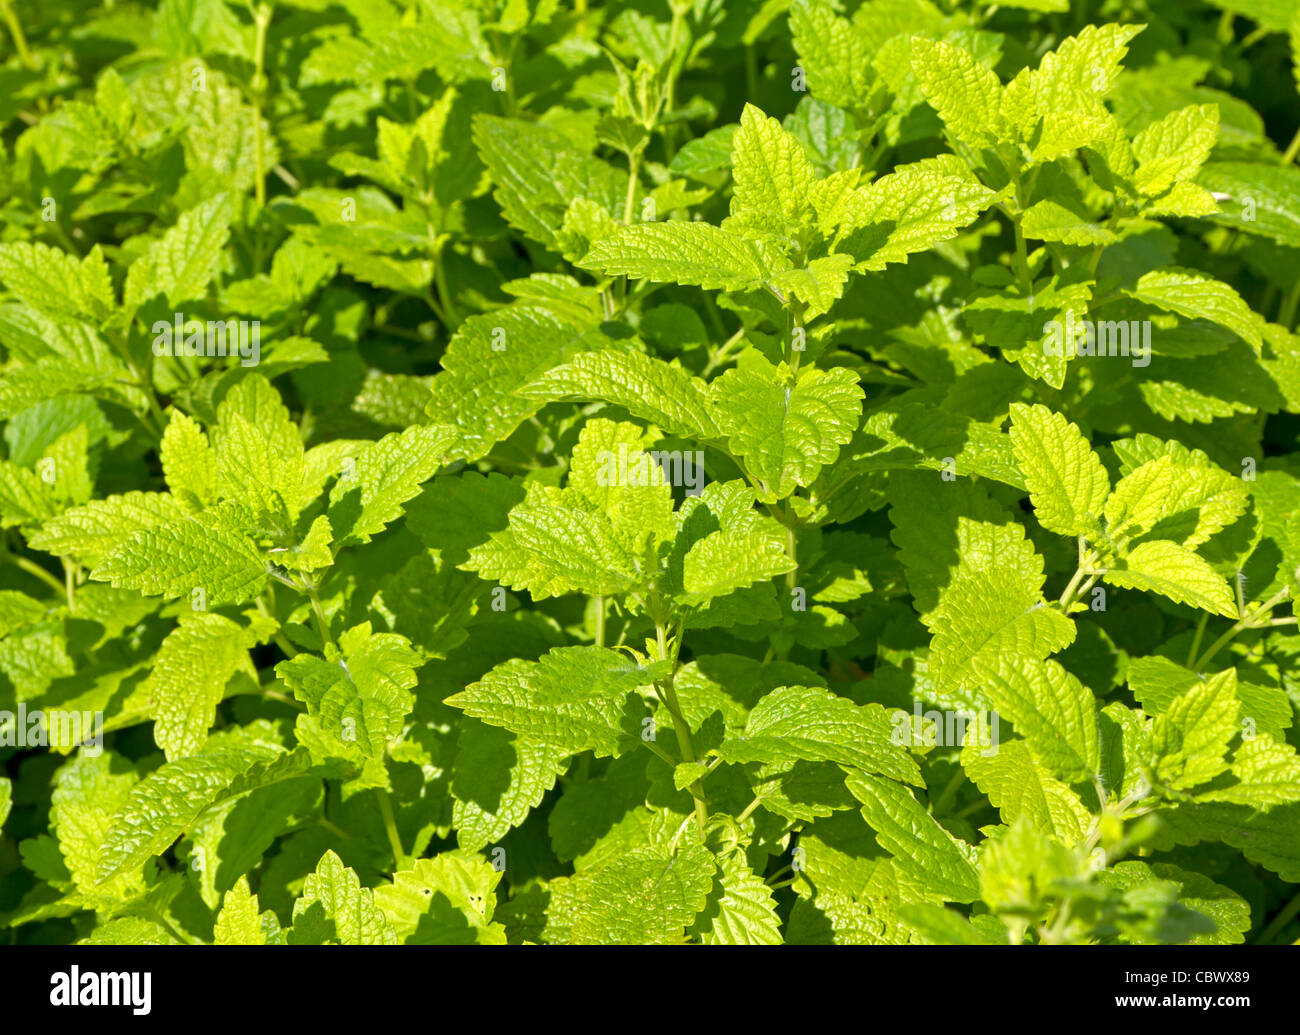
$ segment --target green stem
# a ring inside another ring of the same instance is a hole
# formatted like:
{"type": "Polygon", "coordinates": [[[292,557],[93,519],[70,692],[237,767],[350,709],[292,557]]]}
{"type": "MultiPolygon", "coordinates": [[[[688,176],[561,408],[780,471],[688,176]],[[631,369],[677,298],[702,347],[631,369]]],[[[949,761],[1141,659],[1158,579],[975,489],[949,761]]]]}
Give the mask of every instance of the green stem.
{"type": "Polygon", "coordinates": [[[1278,322],[1289,330],[1295,322],[1297,310],[1300,306],[1300,280],[1285,296],[1279,311],[1278,322]]]}
{"type": "Polygon", "coordinates": [[[71,565],[65,557],[62,561],[64,572],[64,579],[67,605],[70,612],[74,610],[75,606],[75,567],[72,563],[71,565]]]}
{"type": "Polygon", "coordinates": [[[1209,616],[1208,612],[1203,612],[1198,622],[1192,643],[1188,654],[1186,663],[1188,667],[1192,666],[1199,650],[1208,621],[1209,616]]]}
{"type": "Polygon", "coordinates": [[[764,797],[760,795],[755,797],[751,803],[736,817],[736,822],[741,823],[751,815],[759,806],[764,797]]]}
{"type": "Polygon", "coordinates": [[[595,645],[599,647],[604,647],[606,635],[606,605],[604,595],[595,596],[596,610],[595,645]]]}
{"type": "Polygon", "coordinates": [[[166,428],[168,421],[159,403],[155,392],[151,362],[147,362],[143,368],[137,365],[131,355],[124,331],[120,336],[116,334],[110,335],[110,342],[115,351],[120,355],[135,380],[135,387],[139,388],[145,398],[149,415],[155,423],[151,426],[149,421],[141,418],[142,424],[161,438],[166,428]]]}
{"type": "MultiPolygon", "coordinates": [[[[664,625],[662,621],[656,620],[656,632],[660,659],[672,661],[672,670],[664,680],[656,684],[663,702],[674,719],[674,730],[683,760],[687,762],[696,762],[696,758],[688,725],[681,711],[674,684],[681,642],[681,625],[679,625],[671,656],[668,650],[664,625]]],[[[699,826],[700,838],[704,838],[704,825],[709,815],[701,783],[697,780],[691,784],[689,789],[695,801],[695,811],[699,826]]]]}
{"type": "Polygon", "coordinates": [[[642,152],[639,148],[628,154],[629,162],[628,182],[625,196],[625,200],[622,223],[630,226],[634,212],[636,189],[639,184],[638,178],[642,159],[642,152]]]}
{"type": "Polygon", "coordinates": [[[402,869],[406,860],[405,853],[402,846],[389,794],[386,790],[379,788],[377,792],[381,813],[387,836],[395,861],[395,869],[402,869]]]}
{"type": "MultiPolygon", "coordinates": [[[[669,45],[669,67],[667,81],[664,90],[664,110],[670,114],[675,110],[675,94],[677,77],[680,67],[677,57],[683,13],[683,9],[674,4],[673,6],[669,45]]],[[[664,131],[665,150],[670,159],[676,152],[676,124],[669,124],[664,131]]]]}
{"type": "Polygon", "coordinates": [[[1255,944],[1268,944],[1300,911],[1300,893],[1298,893],[1276,914],[1273,919],[1254,941],[1255,944]]]}
{"type": "Polygon", "coordinates": [[[311,605],[312,615],[323,644],[333,642],[329,630],[329,625],[323,610],[317,589],[308,577],[304,575],[301,584],[297,585],[308,597],[311,605]]]}
{"type": "MultiPolygon", "coordinates": [[[[622,222],[626,226],[631,226],[635,205],[635,200],[642,154],[642,150],[638,148],[628,153],[629,167],[622,222]]],[[[623,275],[619,280],[616,311],[622,313],[626,306],[628,277],[623,275]]]]}
{"type": "Polygon", "coordinates": [[[1260,26],[1249,34],[1242,40],[1241,45],[1242,49],[1248,49],[1260,40],[1270,34],[1273,30],[1266,26],[1260,26]]]}
{"type": "Polygon", "coordinates": [[[0,11],[12,37],[16,51],[23,65],[32,70],[37,67],[34,58],[29,49],[19,20],[8,0],[0,0],[0,11]]]}
{"type": "Polygon", "coordinates": [[[648,740],[642,740],[644,746],[673,769],[680,763],[652,741],[648,740]]]}
{"type": "Polygon", "coordinates": [[[1300,152],[1300,130],[1298,130],[1280,160],[1282,165],[1289,166],[1295,159],[1300,152]]]}
{"type": "Polygon", "coordinates": [[[944,815],[945,808],[961,783],[964,776],[963,770],[958,769],[943,790],[931,809],[934,815],[944,815]]]}
{"type": "MultiPolygon", "coordinates": [[[[278,691],[273,690],[268,687],[263,689],[262,694],[267,699],[275,701],[302,712],[308,711],[304,703],[286,695],[278,691]]],[[[278,644],[282,638],[277,634],[276,639],[278,644]]],[[[294,656],[296,652],[287,654],[290,657],[294,656]]],[[[291,646],[288,650],[292,651],[291,646]]],[[[281,649],[285,649],[283,645],[281,649]]]]}
{"type": "Polygon", "coordinates": [[[339,838],[345,840],[352,840],[352,835],[348,833],[326,818],[322,817],[316,820],[316,824],[339,838]]]}
{"type": "Polygon", "coordinates": [[[1244,615],[1217,639],[1198,660],[1193,669],[1199,673],[1217,653],[1242,631],[1267,626],[1268,622],[1259,623],[1258,619],[1267,613],[1290,593],[1290,589],[1288,585],[1248,614],[1244,615]]]}
{"type": "Polygon", "coordinates": [[[22,570],[45,582],[57,593],[61,594],[65,593],[65,587],[55,576],[39,565],[27,558],[10,553],[10,559],[22,570]]]}
{"type": "Polygon", "coordinates": [[[1227,44],[1232,42],[1234,37],[1234,31],[1233,27],[1235,15],[1231,10],[1226,9],[1222,12],[1217,29],[1217,37],[1220,43],[1227,44]]]}
{"type": "Polygon", "coordinates": [[[160,911],[156,909],[151,909],[150,912],[154,921],[171,935],[177,941],[183,944],[192,945],[196,944],[194,940],[176,929],[167,917],[160,911]]]}
{"type": "Polygon", "coordinates": [[[1081,563],[1058,600],[1058,604],[1062,610],[1068,613],[1077,589],[1087,575],[1081,563]]]}
{"type": "Polygon", "coordinates": [[[1104,572],[1094,571],[1093,566],[1098,559],[1095,551],[1089,550],[1086,538],[1081,535],[1078,539],[1078,561],[1076,571],[1057,603],[1064,613],[1069,613],[1076,599],[1090,590],[1104,572]]]}
{"type": "Polygon", "coordinates": [[[255,133],[255,199],[260,210],[266,203],[265,185],[263,111],[266,89],[266,78],[264,74],[265,50],[267,32],[271,18],[271,8],[265,4],[259,4],[254,11],[255,35],[254,63],[255,71],[251,86],[255,105],[254,129],[255,133]]]}

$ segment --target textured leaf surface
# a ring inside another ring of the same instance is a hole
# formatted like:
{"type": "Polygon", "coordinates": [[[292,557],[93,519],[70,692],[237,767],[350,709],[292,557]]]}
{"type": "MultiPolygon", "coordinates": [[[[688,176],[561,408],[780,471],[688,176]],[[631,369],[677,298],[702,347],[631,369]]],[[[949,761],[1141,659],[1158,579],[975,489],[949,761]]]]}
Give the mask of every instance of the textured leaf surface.
{"type": "Polygon", "coordinates": [[[1009,720],[1028,743],[1032,752],[1056,775],[1070,782],[1085,781],[1099,771],[1099,732],[1096,705],[1092,693],[1056,661],[1002,658],[994,662],[976,661],[974,668],[982,678],[984,690],[1000,714],[1009,720]]]}
{"type": "Polygon", "coordinates": [[[926,889],[951,901],[970,902],[979,896],[978,878],[973,862],[973,850],[963,846],[944,831],[916,800],[909,789],[892,781],[862,773],[852,773],[846,782],[850,791],[863,804],[862,815],[876,833],[877,841],[895,857],[901,872],[918,880],[926,889]]]}
{"type": "Polygon", "coordinates": [[[717,751],[729,762],[826,761],[912,783],[919,782],[914,762],[891,739],[892,724],[885,710],[876,704],[861,706],[817,687],[782,687],[766,695],[751,711],[742,734],[727,740],[717,751]]]}
{"type": "Polygon", "coordinates": [[[496,888],[502,876],[487,860],[463,851],[441,853],[433,858],[417,859],[411,869],[395,873],[391,884],[380,885],[373,893],[375,903],[392,929],[398,944],[453,945],[484,944],[505,944],[505,934],[501,925],[492,921],[496,900],[496,888]]]}
{"type": "Polygon", "coordinates": [[[790,267],[789,260],[767,244],[746,239],[724,229],[701,222],[670,221],[661,223],[645,223],[628,226],[596,242],[579,266],[608,275],[622,275],[654,281],[698,286],[710,289],[742,290],[758,288],[775,273],[790,267]]]}
{"type": "Polygon", "coordinates": [[[650,685],[666,672],[663,663],[642,667],[617,651],[600,647],[565,647],[552,650],[535,663],[515,658],[493,669],[482,679],[445,701],[488,724],[512,730],[521,736],[541,740],[572,753],[590,749],[598,755],[618,754],[629,734],[640,738],[640,709],[629,700],[630,692],[650,685]]]}
{"type": "Polygon", "coordinates": [[[333,851],[324,854],[314,872],[306,878],[301,894],[294,905],[292,924],[288,934],[288,943],[296,945],[392,945],[396,940],[392,927],[381,909],[375,904],[373,891],[361,887],[356,873],[345,865],[333,851]]]}
{"type": "Polygon", "coordinates": [[[787,497],[796,487],[809,485],[822,465],[835,461],[841,446],[849,441],[859,419],[863,391],[851,371],[806,369],[791,382],[782,383],[780,372],[738,369],[726,372],[713,386],[714,411],[719,428],[729,439],[731,449],[744,459],[751,472],[774,498],[787,497]]]}
{"type": "Polygon", "coordinates": [[[243,602],[259,593],[267,578],[266,565],[257,548],[239,524],[239,512],[232,509],[217,509],[134,532],[106,554],[91,576],[116,587],[137,589],[146,595],[181,596],[201,590],[208,605],[243,602]]]}
{"type": "Polygon", "coordinates": [[[1120,587],[1139,589],[1163,595],[1179,603],[1183,603],[1231,618],[1236,618],[1236,604],[1231,590],[1223,578],[1198,554],[1174,542],[1157,540],[1140,543],[1125,556],[1123,569],[1110,568],[1105,579],[1120,587]]]}

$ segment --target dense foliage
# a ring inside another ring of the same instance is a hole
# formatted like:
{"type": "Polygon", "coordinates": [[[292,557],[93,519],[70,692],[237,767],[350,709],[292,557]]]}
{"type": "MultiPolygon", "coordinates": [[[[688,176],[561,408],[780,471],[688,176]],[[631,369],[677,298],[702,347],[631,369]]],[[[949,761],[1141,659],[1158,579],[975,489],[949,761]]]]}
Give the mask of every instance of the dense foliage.
{"type": "Polygon", "coordinates": [[[1293,600],[1300,573],[1300,170],[1300,4],[1287,0],[962,0],[526,0],[165,0],[161,3],[0,0],[6,35],[0,94],[0,927],[13,942],[354,943],[1056,943],[1293,941],[1300,933],[1300,682],[1293,600]]]}

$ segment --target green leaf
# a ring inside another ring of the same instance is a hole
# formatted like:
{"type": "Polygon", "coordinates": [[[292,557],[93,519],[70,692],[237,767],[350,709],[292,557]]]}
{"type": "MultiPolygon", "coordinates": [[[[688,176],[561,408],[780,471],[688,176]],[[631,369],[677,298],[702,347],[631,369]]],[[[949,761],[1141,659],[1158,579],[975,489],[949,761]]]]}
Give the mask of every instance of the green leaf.
{"type": "Polygon", "coordinates": [[[265,945],[268,939],[267,922],[273,919],[273,914],[260,914],[258,897],[250,891],[247,877],[242,875],[225,895],[214,928],[214,945],[265,945]]]}
{"type": "Polygon", "coordinates": [[[229,195],[222,193],[183,213],[173,226],[139,258],[130,266],[125,287],[125,305],[132,310],[151,296],[162,295],[169,306],[175,307],[181,303],[202,298],[220,263],[233,215],[233,206],[229,195]]]}
{"type": "Polygon", "coordinates": [[[1006,138],[1010,132],[1000,113],[1002,88],[997,76],[979,63],[969,51],[947,42],[917,38],[912,43],[912,67],[926,100],[939,114],[953,139],[976,148],[988,147],[1006,138]]]}
{"type": "Polygon", "coordinates": [[[1022,814],[1037,828],[1049,831],[1064,844],[1079,843],[1086,839],[1092,816],[1076,794],[1035,759],[1026,741],[1017,739],[982,747],[969,738],[961,753],[961,765],[967,775],[999,811],[1004,824],[1012,826],[1022,814]]]}
{"type": "Polygon", "coordinates": [[[1150,735],[1151,768],[1160,785],[1175,790],[1188,790],[1211,780],[1228,769],[1227,747],[1239,731],[1236,669],[1228,669],[1200,682],[1174,700],[1165,712],[1156,719],[1150,735]]]}
{"type": "Polygon", "coordinates": [[[800,66],[805,70],[808,87],[816,97],[839,106],[849,108],[862,104],[869,95],[872,77],[870,61],[871,55],[867,42],[850,21],[837,16],[830,3],[825,0],[797,0],[790,7],[789,18],[790,30],[800,66]]]}
{"type": "Polygon", "coordinates": [[[748,240],[727,230],[702,222],[676,221],[641,223],[625,227],[595,242],[579,266],[608,276],[622,275],[649,280],[733,291],[758,289],[775,274],[791,267],[789,260],[771,244],[760,240],[748,240]]]}
{"type": "Polygon", "coordinates": [[[382,758],[402,730],[405,719],[414,705],[415,669],[422,660],[402,635],[372,632],[368,622],[346,631],[339,639],[340,656],[327,660],[304,653],[280,663],[275,671],[297,698],[307,704],[309,714],[318,718],[320,729],[339,745],[355,744],[365,758],[382,758]]]}
{"type": "Polygon", "coordinates": [[[1292,247],[1300,247],[1300,169],[1280,166],[1274,162],[1211,162],[1204,166],[1197,177],[1197,185],[1222,196],[1220,211],[1208,217],[1215,222],[1231,226],[1249,234],[1262,236],[1292,247]]]}
{"type": "Polygon", "coordinates": [[[83,752],[65,764],[57,775],[51,801],[50,824],[58,839],[58,850],[75,886],[84,894],[122,899],[139,890],[142,883],[139,873],[140,858],[118,868],[115,879],[101,882],[101,853],[115,828],[115,816],[129,803],[138,784],[138,775],[131,766],[109,752],[93,756],[83,752]]]}
{"type": "Polygon", "coordinates": [[[684,558],[683,577],[684,600],[693,606],[794,570],[796,565],[786,552],[785,545],[780,538],[763,531],[720,530],[711,533],[691,546],[684,558]]]}
{"type": "Polygon", "coordinates": [[[639,572],[608,518],[576,493],[532,483],[525,500],[510,511],[508,528],[493,533],[488,543],[473,548],[463,568],[477,572],[482,579],[495,580],[516,589],[526,590],[537,600],[575,591],[592,595],[608,595],[628,591],[640,581],[639,572]]]}
{"type": "Polygon", "coordinates": [[[1106,503],[1105,512],[1109,535],[1116,544],[1152,539],[1169,539],[1189,548],[1195,548],[1238,519],[1248,509],[1249,493],[1245,483],[1217,467],[1181,462],[1173,456],[1161,455],[1143,464],[1123,477],[1106,503]]]}
{"type": "Polygon", "coordinates": [[[923,937],[928,944],[949,945],[983,945],[994,944],[965,918],[953,910],[931,903],[904,903],[899,910],[900,917],[923,937]]]}
{"type": "Polygon", "coordinates": [[[664,677],[669,669],[665,661],[642,666],[617,651],[602,647],[557,647],[535,662],[514,658],[494,667],[485,677],[446,699],[446,703],[488,724],[513,731],[522,737],[537,740],[572,754],[591,749],[597,756],[618,754],[640,738],[644,704],[634,692],[664,677]]]}
{"type": "Polygon", "coordinates": [[[462,722],[452,770],[453,820],[460,849],[468,851],[478,851],[497,842],[512,829],[522,824],[567,767],[570,752],[545,741],[521,737],[506,729],[471,720],[462,722]]]}
{"type": "Polygon", "coordinates": [[[694,926],[703,945],[781,945],[783,941],[773,893],[765,881],[752,870],[740,855],[730,855],[719,861],[720,876],[714,883],[713,892],[704,910],[696,919],[694,926]]]}
{"type": "Polygon", "coordinates": [[[595,157],[576,151],[563,133],[531,122],[482,114],[473,118],[473,139],[480,158],[486,166],[505,219],[529,237],[552,248],[556,245],[555,231],[559,229],[572,200],[581,197],[597,203],[613,215],[621,215],[627,182],[627,175],[595,157]]]}
{"type": "Polygon", "coordinates": [[[796,487],[811,485],[823,465],[833,462],[858,425],[864,393],[854,372],[841,368],[826,370],[806,367],[795,376],[783,363],[780,367],[756,366],[728,370],[711,385],[714,414],[719,429],[728,437],[728,449],[743,460],[750,473],[762,486],[764,501],[769,502],[789,496],[796,487]]]}
{"type": "Polygon", "coordinates": [[[1064,885],[1081,877],[1078,854],[1021,816],[1012,826],[999,828],[981,844],[979,863],[980,897],[994,913],[1002,914],[1014,933],[1011,944],[1018,944],[1028,923],[1046,913],[1052,896],[1064,885]]]}
{"type": "Polygon", "coordinates": [[[1021,524],[1011,519],[1008,511],[990,498],[987,490],[970,478],[943,484],[943,492],[934,492],[937,479],[934,473],[905,471],[891,474],[889,485],[893,542],[898,548],[898,557],[905,570],[915,608],[933,631],[939,623],[932,616],[945,592],[959,572],[989,574],[1001,583],[1013,578],[1026,598],[1022,610],[1033,606],[1040,598],[1044,577],[1043,562],[1021,524]]]}
{"type": "Polygon", "coordinates": [[[1095,532],[1110,489],[1107,473],[1078,427],[1059,414],[1040,405],[1028,406],[1014,402],[1011,407],[1011,438],[1018,465],[1023,473],[1037,517],[1044,528],[1062,535],[1083,536],[1095,532]]]}
{"type": "Polygon", "coordinates": [[[575,915],[569,938],[573,944],[669,944],[683,940],[685,930],[704,909],[714,878],[715,864],[712,855],[697,843],[684,839],[674,856],[661,846],[645,847],[629,853],[608,865],[570,877],[563,893],[575,915]]]}
{"type": "Polygon", "coordinates": [[[345,468],[330,495],[329,521],[338,546],[366,542],[403,514],[403,504],[418,494],[421,486],[445,463],[458,436],[454,428],[442,425],[424,426],[417,425],[386,436],[359,453],[345,468]]]}
{"type": "Polygon", "coordinates": [[[806,150],[800,141],[752,104],[747,103],[742,112],[738,129],[733,139],[732,170],[734,185],[731,206],[731,224],[743,225],[746,229],[783,237],[795,236],[812,217],[808,194],[816,175],[806,150]]]}
{"type": "Polygon", "coordinates": [[[833,255],[811,260],[807,266],[774,274],[772,284],[777,290],[790,293],[804,304],[803,318],[809,321],[824,314],[843,295],[850,269],[853,265],[853,257],[842,252],[833,255]]]}
{"type": "MultiPolygon", "coordinates": [[[[1107,885],[1125,890],[1153,881],[1170,881],[1178,886],[1178,903],[1211,920],[1216,929],[1213,933],[1199,933],[1188,939],[1188,944],[1241,944],[1252,925],[1250,905],[1236,892],[1211,880],[1202,874],[1185,870],[1167,863],[1149,863],[1138,860],[1124,860],[1098,876],[1107,885]]],[[[1139,939],[1138,944],[1170,944],[1167,938],[1139,939]]]]}
{"type": "Polygon", "coordinates": [[[46,482],[34,472],[7,461],[0,461],[0,509],[0,527],[7,528],[15,526],[35,526],[54,516],[57,508],[51,492],[46,482]]]}
{"type": "Polygon", "coordinates": [[[98,844],[97,878],[101,883],[137,866],[164,851],[199,818],[206,809],[233,794],[297,774],[294,766],[301,758],[287,755],[266,743],[230,747],[224,746],[164,764],[133,787],[98,844]]]}
{"type": "Polygon", "coordinates": [[[268,577],[266,564],[241,523],[241,511],[224,504],[219,508],[136,531],[107,552],[91,574],[92,579],[109,582],[116,587],[136,589],[145,594],[172,597],[202,592],[206,606],[246,601],[259,594],[268,577]]]}
{"type": "Polygon", "coordinates": [[[537,378],[577,354],[604,348],[608,341],[595,329],[599,318],[595,310],[562,315],[538,305],[519,304],[468,318],[458,328],[441,359],[442,371],[433,378],[427,412],[435,423],[451,425],[459,430],[462,439],[457,450],[471,460],[481,458],[542,406],[542,400],[527,397],[519,391],[537,378]]]}
{"type": "Polygon", "coordinates": [[[395,872],[391,884],[382,884],[373,891],[374,902],[391,926],[398,944],[427,945],[505,944],[505,929],[492,919],[496,903],[496,889],[502,873],[479,856],[462,851],[443,851],[433,858],[416,859],[411,869],[395,872]]]}
{"type": "Polygon", "coordinates": [[[978,659],[973,666],[986,695],[1000,715],[1010,720],[1019,734],[1024,737],[1035,757],[1055,775],[1070,783],[1091,780],[1100,770],[1100,738],[1096,703],[1091,691],[1056,661],[1023,659],[1005,656],[992,660],[978,659]]]}
{"type": "MultiPolygon", "coordinates": [[[[1234,752],[1231,762],[1231,774],[1237,781],[1231,785],[1197,793],[1196,798],[1201,801],[1219,801],[1247,805],[1255,809],[1300,803],[1300,759],[1291,744],[1262,733],[1251,737],[1243,732],[1243,741],[1234,752]]],[[[1238,697],[1243,699],[1243,684],[1238,683],[1238,697]]],[[[1242,699],[1243,712],[1247,706],[1242,699]]]]}
{"type": "Polygon", "coordinates": [[[781,687],[765,695],[751,710],[742,733],[728,737],[717,750],[718,755],[730,763],[824,761],[914,784],[921,782],[914,762],[891,738],[892,723],[887,712],[879,704],[859,705],[819,687],[781,687]]]}
{"type": "Polygon", "coordinates": [[[550,370],[521,391],[529,397],[548,401],[600,399],[622,406],[632,415],[653,423],[668,433],[702,441],[718,438],[720,434],[709,409],[708,385],[679,367],[639,352],[610,350],[579,354],[567,363],[550,370]]]}
{"type": "Polygon", "coordinates": [[[176,498],[166,493],[149,493],[132,491],[121,495],[113,495],[72,508],[46,522],[30,541],[33,548],[59,556],[73,557],[88,564],[94,564],[113,552],[135,533],[145,532],[185,519],[186,510],[176,498]]]}
{"type": "Polygon", "coordinates": [[[194,753],[202,746],[215,719],[217,707],[231,678],[240,671],[256,681],[256,671],[250,664],[247,648],[253,644],[253,636],[236,622],[217,614],[198,612],[181,616],[180,624],[165,639],[142,689],[154,703],[154,739],[170,762],[194,753]]]}
{"type": "Polygon", "coordinates": [[[1258,354],[1262,349],[1263,319],[1253,312],[1237,292],[1227,284],[1191,270],[1165,269],[1144,274],[1129,293],[1134,298],[1190,319],[1204,319],[1228,328],[1252,346],[1258,354]]]}
{"type": "Polygon", "coordinates": [[[36,309],[55,317],[79,318],[97,322],[107,317],[116,306],[112,284],[102,250],[97,244],[83,259],[41,243],[32,244],[19,242],[0,245],[0,279],[15,297],[36,309]]]}
{"type": "Polygon", "coordinates": [[[160,445],[160,458],[165,478],[173,496],[190,502],[191,506],[197,508],[211,505],[217,498],[216,459],[199,424],[180,410],[173,409],[160,445]]]}
{"type": "Polygon", "coordinates": [[[1176,183],[1193,178],[1207,159],[1218,137],[1219,113],[1216,105],[1192,105],[1171,113],[1143,129],[1133,140],[1133,152],[1138,164],[1134,182],[1143,195],[1153,197],[1163,193],[1176,183]]]}
{"type": "Polygon", "coordinates": [[[1059,611],[1047,607],[1041,593],[1041,578],[1029,583],[1013,571],[959,571],[926,622],[935,630],[931,646],[931,666],[936,686],[943,690],[970,688],[978,683],[972,667],[979,659],[990,661],[1006,657],[1039,660],[1070,645],[1077,634],[1073,622],[1059,611]]]}
{"type": "Polygon", "coordinates": [[[1224,579],[1199,555],[1175,542],[1157,540],[1140,543],[1122,558],[1123,567],[1110,567],[1104,579],[1116,586],[1158,593],[1174,601],[1230,618],[1237,618],[1237,608],[1232,591],[1224,579]]]}
{"type": "Polygon", "coordinates": [[[910,790],[890,780],[855,772],[847,777],[846,786],[862,804],[862,815],[875,832],[880,845],[894,856],[901,876],[917,882],[927,891],[949,901],[972,902],[979,896],[979,889],[973,848],[954,839],[918,803],[910,790]]]}
{"type": "Polygon", "coordinates": [[[910,254],[922,252],[952,238],[997,199],[997,194],[977,181],[961,161],[950,154],[901,166],[847,196],[835,222],[841,226],[839,246],[859,260],[856,268],[881,271],[890,263],[905,262],[910,254]]]}
{"type": "Polygon", "coordinates": [[[1047,199],[1035,203],[1025,210],[1020,225],[1022,234],[1027,238],[1057,242],[1075,246],[1097,246],[1111,244],[1117,239],[1114,233],[1071,206],[1047,199]]]}
{"type": "Polygon", "coordinates": [[[1087,25],[1080,33],[1063,41],[1056,49],[1044,56],[1037,70],[1022,72],[1004,91],[1002,110],[1005,116],[1018,127],[1036,162],[1049,161],[1093,142],[1105,133],[1109,117],[1101,101],[1114,85],[1129,42],[1145,25],[1087,25]]]}
{"type": "Polygon", "coordinates": [[[321,858],[314,872],[307,876],[301,894],[294,904],[291,927],[287,933],[290,945],[391,945],[397,943],[394,931],[383,911],[376,905],[374,891],[362,887],[355,872],[346,866],[333,851],[327,851],[321,858]]]}

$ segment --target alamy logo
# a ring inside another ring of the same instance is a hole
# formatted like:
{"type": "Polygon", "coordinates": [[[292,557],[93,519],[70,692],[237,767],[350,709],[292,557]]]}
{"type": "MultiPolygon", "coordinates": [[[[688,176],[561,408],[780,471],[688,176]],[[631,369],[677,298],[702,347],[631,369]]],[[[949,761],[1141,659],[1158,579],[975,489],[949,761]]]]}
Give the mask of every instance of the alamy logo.
{"type": "Polygon", "coordinates": [[[39,747],[73,748],[79,745],[86,754],[95,757],[103,751],[103,712],[27,709],[25,704],[20,703],[16,712],[0,710],[0,747],[32,748],[39,747]]]}
{"type": "Polygon", "coordinates": [[[703,453],[699,451],[629,450],[626,444],[621,444],[617,452],[603,450],[597,453],[597,484],[604,486],[652,486],[667,485],[685,487],[687,496],[699,496],[703,490],[705,474],[703,453]]]}
{"type": "Polygon", "coordinates": [[[1151,321],[1105,321],[1075,320],[1073,310],[1067,310],[1065,323],[1054,319],[1044,323],[1043,353],[1048,356],[1068,358],[1102,356],[1130,356],[1133,367],[1147,367],[1151,358],[1151,321]]]}
{"type": "Polygon", "coordinates": [[[975,735],[972,744],[979,746],[982,757],[992,757],[998,751],[1000,718],[997,712],[933,711],[922,712],[920,702],[916,702],[911,715],[900,710],[893,713],[891,739],[896,745],[908,747],[919,745],[928,746],[960,747],[967,743],[968,729],[975,735]]]}
{"type": "Polygon", "coordinates": [[[130,1006],[134,1015],[141,1016],[149,1014],[151,1009],[151,972],[81,972],[79,966],[73,965],[68,972],[55,972],[51,977],[50,1004],[56,1006],[130,1006]]]}
{"type": "Polygon", "coordinates": [[[152,344],[153,355],[160,357],[196,356],[213,357],[240,356],[242,367],[256,366],[260,361],[260,321],[229,320],[223,321],[185,320],[179,311],[171,322],[161,320],[154,323],[151,329],[155,337],[152,344]]]}

